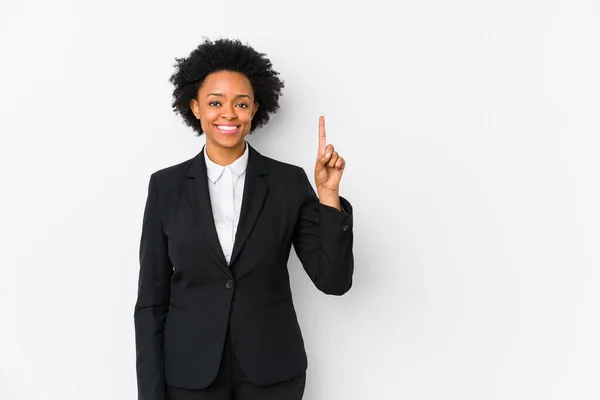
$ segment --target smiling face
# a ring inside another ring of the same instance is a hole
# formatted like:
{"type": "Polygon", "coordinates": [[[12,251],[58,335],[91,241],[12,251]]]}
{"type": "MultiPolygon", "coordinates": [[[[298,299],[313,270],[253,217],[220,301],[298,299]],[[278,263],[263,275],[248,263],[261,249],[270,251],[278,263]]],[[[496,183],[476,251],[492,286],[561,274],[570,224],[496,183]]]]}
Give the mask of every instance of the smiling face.
{"type": "Polygon", "coordinates": [[[250,131],[252,119],[258,108],[258,104],[255,100],[253,89],[247,77],[241,73],[229,71],[220,71],[209,74],[203,82],[198,91],[197,98],[191,100],[190,106],[195,116],[199,119],[206,138],[206,145],[208,153],[233,153],[241,155],[245,149],[245,137],[250,131]]]}

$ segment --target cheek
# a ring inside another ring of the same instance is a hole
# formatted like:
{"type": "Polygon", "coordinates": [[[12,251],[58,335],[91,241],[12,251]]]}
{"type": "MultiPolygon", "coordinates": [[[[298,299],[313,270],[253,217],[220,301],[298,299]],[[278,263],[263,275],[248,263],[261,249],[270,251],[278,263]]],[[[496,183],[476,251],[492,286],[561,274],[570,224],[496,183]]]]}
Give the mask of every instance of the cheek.
{"type": "Polygon", "coordinates": [[[210,126],[207,122],[203,121],[201,117],[200,122],[201,125],[202,131],[206,133],[210,126]]]}
{"type": "Polygon", "coordinates": [[[239,112],[239,116],[238,116],[241,121],[249,123],[252,121],[252,110],[248,109],[247,109],[240,113],[239,112]]]}
{"type": "Polygon", "coordinates": [[[218,113],[211,109],[204,109],[200,111],[200,120],[202,124],[210,125],[218,116],[218,113]]]}

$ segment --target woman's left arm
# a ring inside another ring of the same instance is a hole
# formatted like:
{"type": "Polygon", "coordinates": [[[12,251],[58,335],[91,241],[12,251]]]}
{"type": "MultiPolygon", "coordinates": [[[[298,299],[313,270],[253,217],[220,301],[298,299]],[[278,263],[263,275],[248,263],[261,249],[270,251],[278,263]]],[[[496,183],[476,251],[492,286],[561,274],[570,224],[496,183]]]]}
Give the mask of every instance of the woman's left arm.
{"type": "Polygon", "coordinates": [[[335,150],[332,144],[326,145],[324,119],[321,115],[319,122],[319,148],[315,168],[315,181],[317,189],[317,194],[313,189],[305,172],[301,168],[300,186],[302,195],[300,215],[293,237],[293,244],[296,252],[304,268],[317,288],[326,294],[341,295],[347,292],[351,288],[354,265],[353,250],[353,214],[352,206],[349,201],[339,195],[339,185],[345,166],[345,161],[335,150]]]}

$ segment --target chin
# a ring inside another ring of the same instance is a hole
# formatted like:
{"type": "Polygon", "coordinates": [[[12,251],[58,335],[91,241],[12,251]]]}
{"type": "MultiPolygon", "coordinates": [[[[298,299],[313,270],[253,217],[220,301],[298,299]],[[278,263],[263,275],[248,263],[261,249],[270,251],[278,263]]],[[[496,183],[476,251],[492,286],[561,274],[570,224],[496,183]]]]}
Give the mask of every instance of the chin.
{"type": "Polygon", "coordinates": [[[243,143],[243,141],[238,141],[234,142],[229,142],[225,143],[221,142],[220,145],[223,147],[230,148],[234,148],[240,145],[240,143],[243,143]]]}
{"type": "Polygon", "coordinates": [[[233,135],[235,136],[229,137],[224,137],[220,133],[216,140],[211,140],[220,146],[222,147],[231,148],[238,146],[242,143],[244,143],[245,137],[246,136],[233,135]]]}

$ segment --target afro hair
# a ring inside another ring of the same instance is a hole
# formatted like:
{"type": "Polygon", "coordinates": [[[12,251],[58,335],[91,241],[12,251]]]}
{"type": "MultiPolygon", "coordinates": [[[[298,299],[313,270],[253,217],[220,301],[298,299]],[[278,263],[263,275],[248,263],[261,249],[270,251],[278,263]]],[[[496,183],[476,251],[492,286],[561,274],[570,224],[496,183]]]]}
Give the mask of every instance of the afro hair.
{"type": "Polygon", "coordinates": [[[285,83],[278,77],[279,73],[273,70],[270,60],[266,58],[264,54],[258,52],[248,45],[244,45],[238,39],[219,39],[215,41],[206,40],[193,50],[187,58],[176,58],[175,71],[170,78],[170,82],[174,85],[172,106],[175,113],[181,115],[185,123],[196,131],[198,136],[203,134],[201,123],[195,116],[190,107],[190,101],[197,96],[198,91],[204,80],[209,74],[219,71],[229,71],[242,73],[248,78],[254,91],[255,99],[259,106],[251,122],[250,133],[255,129],[264,125],[269,121],[270,115],[279,109],[279,98],[285,83]]]}

